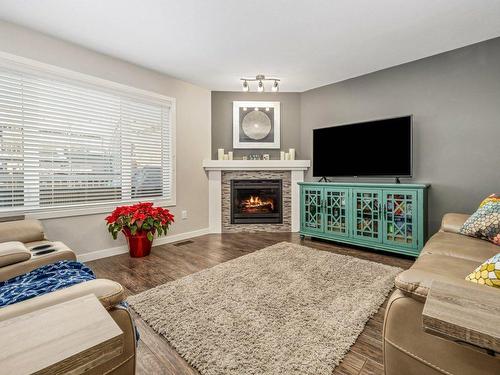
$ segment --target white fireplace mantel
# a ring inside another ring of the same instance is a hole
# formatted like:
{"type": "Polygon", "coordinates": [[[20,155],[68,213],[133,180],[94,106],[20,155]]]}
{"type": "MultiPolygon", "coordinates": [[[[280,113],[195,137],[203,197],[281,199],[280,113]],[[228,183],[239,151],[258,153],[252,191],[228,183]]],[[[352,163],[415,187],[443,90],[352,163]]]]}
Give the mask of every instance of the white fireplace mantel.
{"type": "Polygon", "coordinates": [[[203,168],[208,171],[215,170],[221,171],[224,170],[279,170],[284,171],[288,170],[293,171],[306,171],[310,166],[310,160],[203,160],[203,168]]]}
{"type": "Polygon", "coordinates": [[[222,209],[221,205],[222,199],[222,171],[267,171],[271,170],[276,171],[291,171],[291,189],[292,209],[291,216],[292,220],[291,227],[292,232],[298,232],[300,225],[300,204],[299,187],[298,182],[304,181],[304,173],[310,166],[310,160],[203,160],[203,168],[207,171],[209,180],[209,228],[211,233],[221,233],[222,229],[222,209]]]}

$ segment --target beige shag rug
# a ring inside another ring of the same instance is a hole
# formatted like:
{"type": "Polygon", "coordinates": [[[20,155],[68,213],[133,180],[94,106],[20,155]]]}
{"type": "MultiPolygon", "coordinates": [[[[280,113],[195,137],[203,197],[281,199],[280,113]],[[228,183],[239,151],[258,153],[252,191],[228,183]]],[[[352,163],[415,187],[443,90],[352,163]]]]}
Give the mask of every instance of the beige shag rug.
{"type": "Polygon", "coordinates": [[[373,262],[317,250],[294,244],[283,242],[146,291],[128,298],[130,305],[155,331],[163,335],[188,362],[203,374],[211,375],[234,374],[287,374],[330,375],[361,332],[370,316],[376,312],[393,287],[393,279],[402,269],[373,262]]]}

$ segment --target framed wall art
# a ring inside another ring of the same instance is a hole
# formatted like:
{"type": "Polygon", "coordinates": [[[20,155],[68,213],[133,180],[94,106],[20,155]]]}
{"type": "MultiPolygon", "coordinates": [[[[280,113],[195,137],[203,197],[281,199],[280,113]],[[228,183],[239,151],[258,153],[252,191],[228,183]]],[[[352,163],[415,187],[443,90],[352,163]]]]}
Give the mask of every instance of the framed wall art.
{"type": "Polygon", "coordinates": [[[280,102],[248,101],[233,101],[233,148],[238,149],[280,149],[280,102]]]}

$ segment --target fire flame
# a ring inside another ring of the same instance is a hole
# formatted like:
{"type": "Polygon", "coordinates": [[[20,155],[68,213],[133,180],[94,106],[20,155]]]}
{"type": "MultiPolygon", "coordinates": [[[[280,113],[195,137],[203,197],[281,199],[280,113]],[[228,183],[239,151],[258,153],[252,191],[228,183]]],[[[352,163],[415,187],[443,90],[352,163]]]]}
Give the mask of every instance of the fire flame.
{"type": "Polygon", "coordinates": [[[258,196],[250,196],[250,198],[242,201],[243,206],[246,208],[255,208],[270,207],[271,210],[274,210],[274,204],[272,199],[263,200],[258,196]]]}

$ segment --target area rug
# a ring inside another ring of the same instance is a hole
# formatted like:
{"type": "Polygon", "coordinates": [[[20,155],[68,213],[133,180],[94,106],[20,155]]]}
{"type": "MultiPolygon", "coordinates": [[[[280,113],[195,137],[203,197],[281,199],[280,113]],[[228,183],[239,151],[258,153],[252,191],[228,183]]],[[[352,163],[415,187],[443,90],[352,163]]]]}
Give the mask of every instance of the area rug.
{"type": "Polygon", "coordinates": [[[393,279],[402,269],[348,256],[335,254],[285,242],[277,244],[127,298],[129,304],[154,330],[165,337],[183,358],[202,374],[210,375],[235,374],[241,375],[260,374],[293,374],[330,375],[362,331],[367,321],[378,309],[393,287],[393,279]]]}

